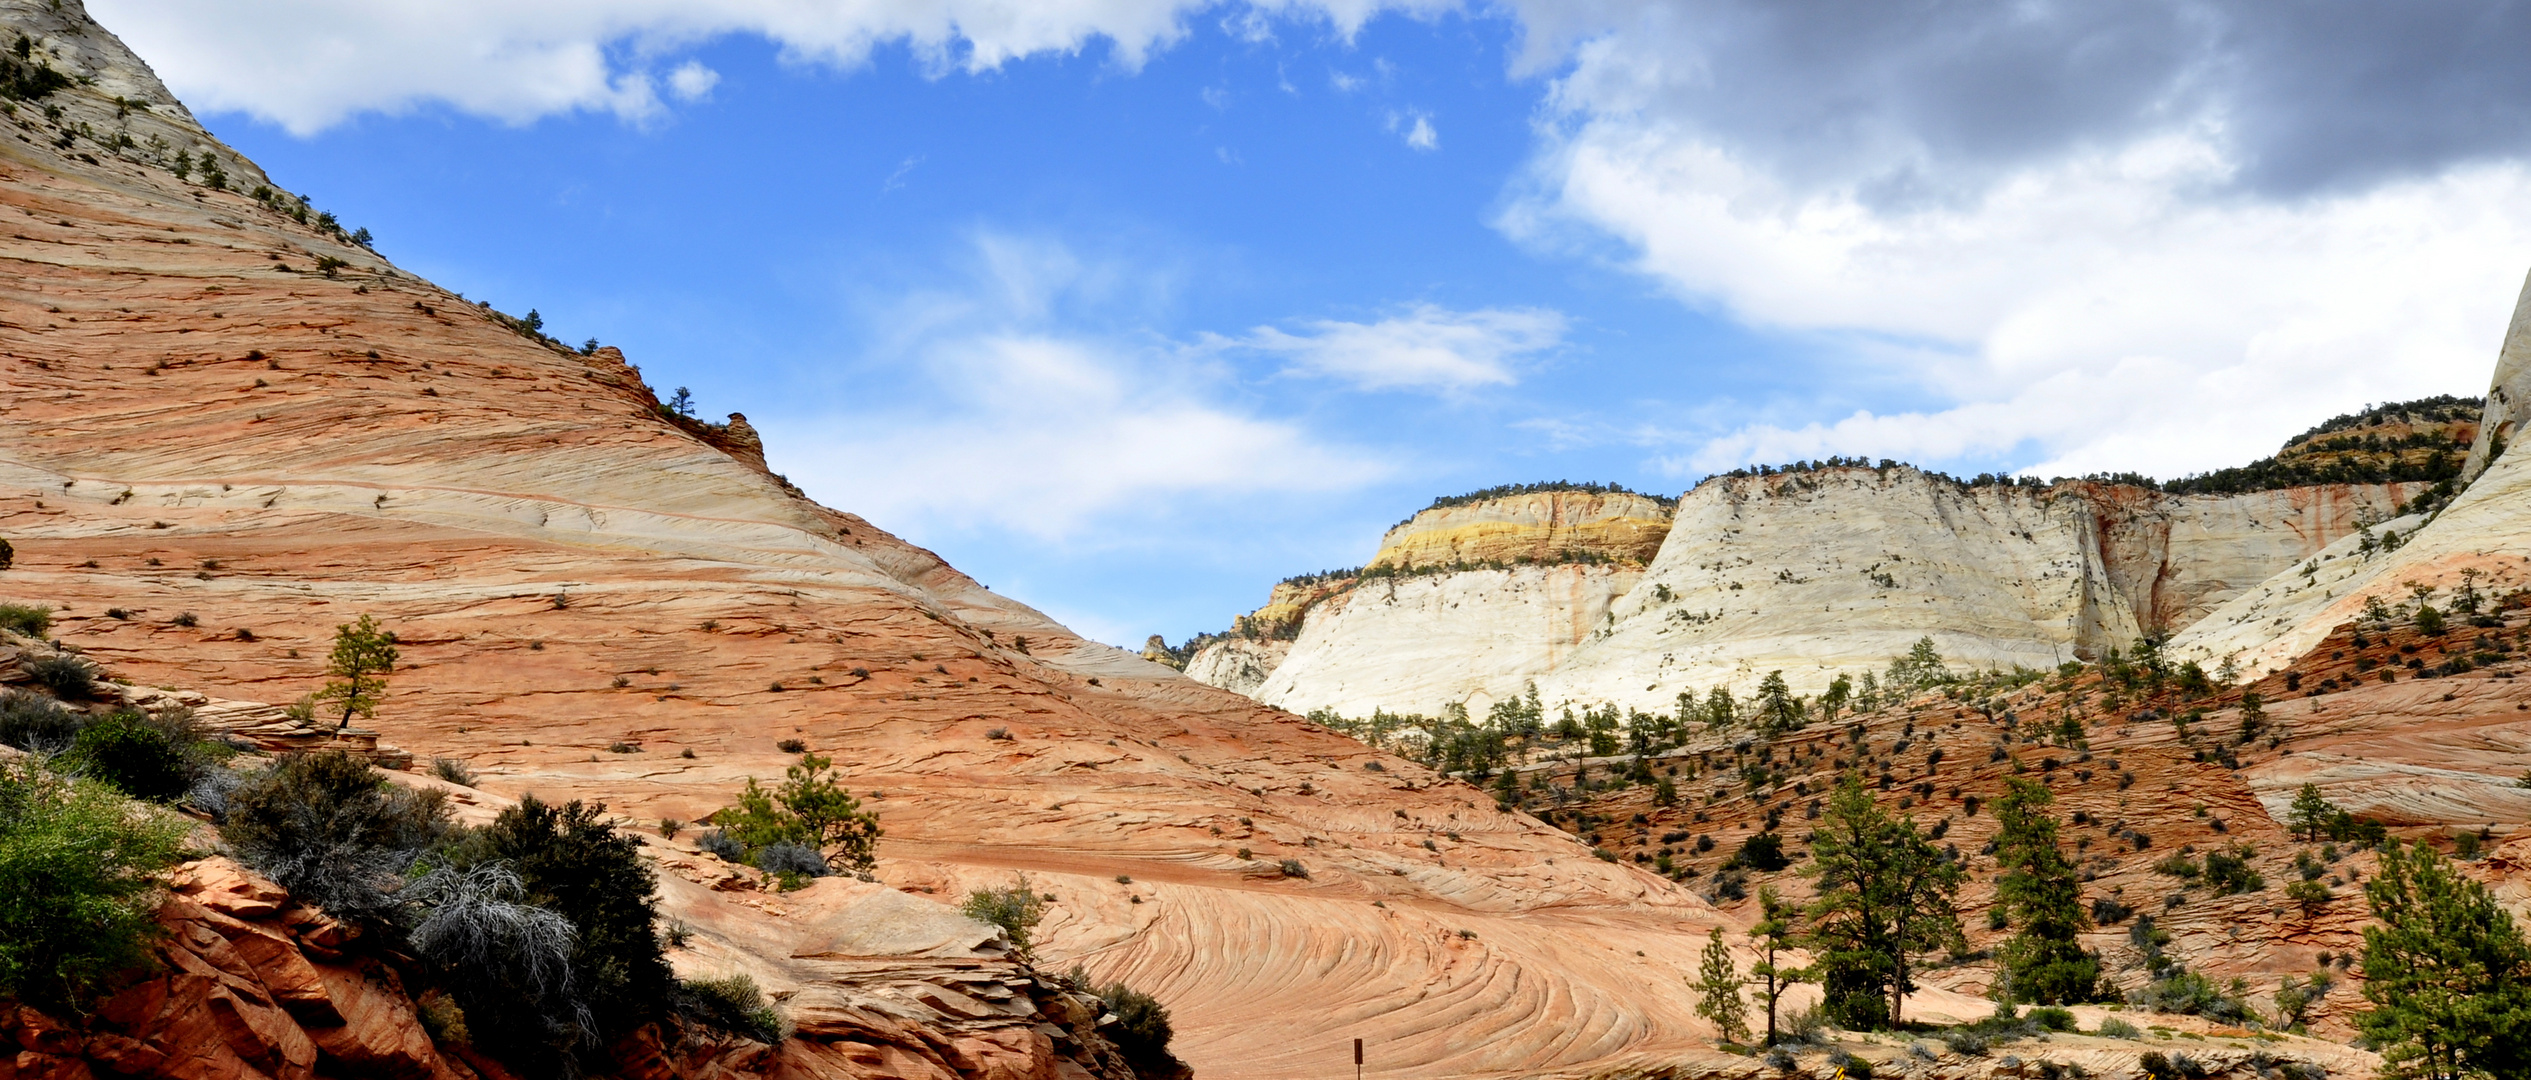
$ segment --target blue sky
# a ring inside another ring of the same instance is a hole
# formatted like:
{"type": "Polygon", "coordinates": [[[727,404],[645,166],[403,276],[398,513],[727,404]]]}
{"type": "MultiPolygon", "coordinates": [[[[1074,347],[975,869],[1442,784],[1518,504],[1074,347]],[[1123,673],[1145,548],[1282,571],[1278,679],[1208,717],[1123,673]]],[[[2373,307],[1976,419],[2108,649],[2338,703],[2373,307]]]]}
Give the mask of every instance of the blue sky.
{"type": "Polygon", "coordinates": [[[772,462],[817,497],[933,548],[987,583],[1119,645],[1219,628],[1285,574],[1361,562],[1387,526],[1439,495],[1500,483],[1569,477],[1674,494],[1710,470],[1831,454],[1899,457],[1956,471],[2136,469],[2166,475],[2246,461],[2323,416],[2381,399],[2480,389],[2531,248],[2531,175],[2510,116],[2462,117],[2423,135],[2394,107],[2371,128],[2311,130],[2330,90],[2261,79],[2336,48],[2411,75],[2419,102],[2450,100],[2452,72],[2510,79],[2500,54],[2474,69],[2445,55],[2487,27],[2412,41],[2359,26],[2314,42],[2250,22],[2213,36],[2180,20],[2066,9],[2038,22],[1960,4],[1955,24],[1806,37],[1768,7],[1698,2],[1501,6],[946,0],[905,18],[767,4],[561,3],[526,14],[489,4],[273,7],[216,20],[174,0],[95,0],[90,8],[148,58],[218,134],[422,275],[514,313],[536,308],[556,336],[618,344],[661,391],[690,386],[704,415],[741,411],[766,433],[772,462]],[[2233,84],[2203,90],[2217,48],[2233,84]]]}

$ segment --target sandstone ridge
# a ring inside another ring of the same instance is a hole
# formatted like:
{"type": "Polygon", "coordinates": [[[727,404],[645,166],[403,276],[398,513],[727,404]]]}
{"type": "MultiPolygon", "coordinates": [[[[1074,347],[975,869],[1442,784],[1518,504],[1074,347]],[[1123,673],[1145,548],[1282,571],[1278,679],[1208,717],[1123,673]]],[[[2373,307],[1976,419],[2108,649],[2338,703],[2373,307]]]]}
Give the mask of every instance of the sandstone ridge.
{"type": "MultiPolygon", "coordinates": [[[[239,189],[263,174],[198,133],[185,163],[120,146],[111,95],[160,94],[136,58],[1,122],[0,236],[0,530],[17,548],[0,599],[50,606],[61,646],[136,686],[175,686],[228,702],[289,702],[318,687],[333,627],[369,613],[397,633],[403,656],[373,728],[384,744],[473,766],[483,806],[523,794],[598,800],[627,822],[696,821],[794,761],[787,741],[835,757],[883,821],[878,885],[898,901],[940,910],[1019,871],[1058,900],[1038,946],[1048,965],[1127,981],[1171,1008],[1179,1053],[1207,1078],[1323,1076],[1364,1037],[1390,1077],[1579,1073],[1712,1057],[1681,982],[1716,915],[1699,899],[1648,873],[1595,860],[1575,840],[1452,779],[1080,636],[861,518],[809,502],[760,465],[745,426],[678,423],[618,353],[577,351],[405,271],[295,201],[239,189]],[[218,187],[197,166],[204,148],[223,166],[218,187]]],[[[950,1042],[978,1005],[933,958],[873,954],[808,965],[790,950],[864,901],[843,881],[780,897],[692,846],[693,830],[652,847],[675,911],[712,909],[714,961],[758,972],[807,1031],[807,1003],[875,988],[903,1039],[950,1042]]],[[[72,1],[0,0],[0,29],[37,35],[49,56],[130,57],[72,1]]],[[[928,1075],[842,1036],[780,1067],[783,1076],[928,1075]]],[[[1057,1056],[1032,1050],[986,1076],[1058,1074],[1057,1056]]],[[[191,124],[170,99],[156,98],[141,123],[191,124]]]]}

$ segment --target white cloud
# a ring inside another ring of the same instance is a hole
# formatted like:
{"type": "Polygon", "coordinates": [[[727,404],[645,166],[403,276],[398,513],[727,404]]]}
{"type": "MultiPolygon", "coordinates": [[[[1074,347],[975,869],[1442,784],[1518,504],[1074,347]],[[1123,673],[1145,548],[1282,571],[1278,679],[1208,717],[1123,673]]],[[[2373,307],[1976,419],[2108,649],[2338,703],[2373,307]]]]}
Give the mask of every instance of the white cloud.
{"type": "Polygon", "coordinates": [[[1560,313],[1539,309],[1484,309],[1459,313],[1427,304],[1411,307],[1405,314],[1369,323],[1321,320],[1304,323],[1300,334],[1263,326],[1238,340],[1211,338],[1208,345],[1252,349],[1287,358],[1292,372],[1342,380],[1366,390],[1413,389],[1455,391],[1488,385],[1510,385],[1517,381],[1513,366],[1515,360],[1554,348],[1562,341],[1567,322],[1560,313]]]}
{"type": "MultiPolygon", "coordinates": [[[[1103,39],[1128,70],[1184,37],[1186,16],[1221,5],[1218,0],[543,0],[528,4],[503,0],[271,0],[254,4],[218,4],[187,0],[90,0],[91,12],[144,56],[175,92],[198,111],[246,113],[305,136],[366,112],[402,112],[431,102],[513,124],[571,111],[609,112],[638,121],[659,110],[649,66],[671,51],[727,34],[756,34],[775,41],[793,61],[855,66],[881,44],[906,43],[935,71],[985,72],[1018,58],[1045,53],[1076,53],[1103,39]]],[[[1347,41],[1380,10],[1398,8],[1423,17],[1455,6],[1448,0],[1254,0],[1241,6],[1256,16],[1323,21],[1347,41]]],[[[670,89],[688,99],[710,89],[708,70],[693,65],[668,76],[670,89]]]]}
{"type": "Polygon", "coordinates": [[[1891,371],[1949,406],[1892,414],[1804,415],[1797,400],[1699,443],[1667,464],[1687,473],[1836,453],[1929,460],[2039,456],[2039,474],[2131,469],[2170,476],[2265,456],[2287,435],[2358,403],[2483,388],[2531,251],[2531,168],[2497,159],[2330,193],[2269,196],[2237,186],[2243,165],[2218,115],[2180,116],[2147,131],[2010,161],[1933,197],[1889,198],[1889,183],[1926,152],[1921,145],[1847,169],[1788,166],[1718,131],[1666,96],[1711,75],[1693,54],[1654,54],[1623,29],[1577,45],[1574,68],[1554,85],[1538,158],[1498,225],[1540,249],[1581,250],[1596,236],[1619,239],[1634,267],[1696,305],[1715,305],[1750,324],[1845,341],[1854,372],[1882,382],[1891,371]]]}
{"type": "MultiPolygon", "coordinates": [[[[792,59],[855,66],[881,43],[906,42],[937,70],[983,71],[1032,53],[1080,51],[1097,38],[1111,42],[1119,61],[1129,67],[1182,36],[1181,15],[1204,5],[1198,0],[865,0],[841,5],[784,0],[546,0],[526,4],[494,0],[280,0],[250,5],[206,4],[183,0],[93,0],[90,10],[145,57],[176,92],[197,110],[245,112],[305,135],[368,111],[398,112],[430,101],[515,124],[563,111],[594,110],[640,119],[657,108],[644,67],[664,51],[726,34],[753,32],[779,43],[792,59]]],[[[694,78],[673,76],[671,86],[683,91],[694,78]]]]}
{"type": "Polygon", "coordinates": [[[969,280],[955,293],[903,299],[892,305],[879,350],[915,374],[903,393],[869,395],[875,407],[843,414],[800,413],[765,424],[785,466],[816,495],[900,530],[994,528],[1055,541],[1217,499],[1351,490],[1388,474],[1389,466],[1360,449],[1329,443],[1294,423],[1255,415],[1226,403],[1225,373],[1146,337],[1105,335],[1068,329],[1068,312],[1147,289],[1131,272],[1050,243],[987,235],[979,239],[969,280]]]}
{"type": "Polygon", "coordinates": [[[1432,151],[1438,148],[1438,134],[1430,121],[1429,114],[1418,111],[1403,113],[1393,111],[1388,114],[1387,123],[1388,131],[1400,133],[1408,147],[1421,151],[1432,151]]]}
{"type": "Polygon", "coordinates": [[[676,96],[683,100],[692,101],[703,99],[720,81],[719,74],[699,62],[689,60],[675,69],[669,77],[669,85],[676,96]]]}

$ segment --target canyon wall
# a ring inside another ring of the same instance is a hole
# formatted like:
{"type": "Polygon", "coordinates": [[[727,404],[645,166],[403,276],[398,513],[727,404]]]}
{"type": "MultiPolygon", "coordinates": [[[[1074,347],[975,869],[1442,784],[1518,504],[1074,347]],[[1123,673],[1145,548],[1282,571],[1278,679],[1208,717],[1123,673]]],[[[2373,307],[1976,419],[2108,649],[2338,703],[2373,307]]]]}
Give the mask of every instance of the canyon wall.
{"type": "MultiPolygon", "coordinates": [[[[1285,657],[1260,681],[1244,684],[1267,657],[1224,641],[1199,654],[1189,673],[1211,679],[1237,653],[1245,692],[1281,708],[1427,712],[1464,701],[1475,711],[1534,682],[1548,703],[1612,703],[1667,710],[1679,693],[1724,684],[1743,691],[1776,669],[1800,692],[1817,692],[1839,673],[1881,668],[1925,635],[1957,666],[2049,668],[2186,625],[2424,491],[2424,483],[2313,486],[2233,495],[2175,495],[2115,484],[1969,485],[1907,467],[1836,467],[1709,480],[1681,497],[1658,552],[1642,570],[1621,562],[1363,577],[1307,606],[1285,657]]],[[[1477,518],[1474,507],[1426,512],[1477,518]]]]}

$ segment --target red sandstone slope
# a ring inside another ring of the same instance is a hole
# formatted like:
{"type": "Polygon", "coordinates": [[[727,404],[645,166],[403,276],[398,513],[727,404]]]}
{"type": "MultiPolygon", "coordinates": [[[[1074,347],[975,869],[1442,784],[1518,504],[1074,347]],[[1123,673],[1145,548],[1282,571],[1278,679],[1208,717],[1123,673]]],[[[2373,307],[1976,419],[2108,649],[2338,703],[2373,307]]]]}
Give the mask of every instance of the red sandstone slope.
{"type": "MultiPolygon", "coordinates": [[[[56,635],[134,682],[282,702],[314,689],[333,625],[372,612],[400,634],[405,660],[375,727],[413,752],[471,760],[492,796],[597,797],[632,818],[698,818],[792,760],[774,745],[791,737],[837,757],[884,817],[881,878],[935,902],[1021,869],[1059,898],[1044,954],[1152,990],[1175,1011],[1181,1052],[1206,1076],[1315,1076],[1367,1036],[1376,1072],[1429,1076],[1570,1070],[1696,1054],[1701,1036],[1680,983],[1713,913],[1652,875],[1593,861],[1570,839],[1415,766],[1076,636],[859,519],[800,500],[775,478],[657,415],[636,375],[605,352],[590,358],[528,338],[492,314],[233,189],[260,174],[198,130],[130,54],[71,4],[0,0],[0,22],[96,83],[55,93],[59,121],[22,106],[0,130],[0,531],[18,546],[0,597],[59,605],[56,635]],[[141,136],[160,128],[221,163],[232,191],[176,178],[141,136]],[[156,108],[118,116],[109,88],[156,108]],[[1288,857],[1310,877],[1269,872],[1288,857]]],[[[911,1026],[955,1021],[958,1004],[888,990],[910,959],[819,967],[791,957],[858,924],[846,881],[715,902],[707,889],[671,888],[673,911],[700,910],[711,965],[746,967],[799,1002],[849,990],[911,1026]]],[[[671,875],[728,883],[683,843],[659,846],[671,875]]],[[[858,1030],[794,1012],[810,1044],[858,1030]]],[[[828,1055],[795,1066],[850,1071],[828,1055]]]]}

